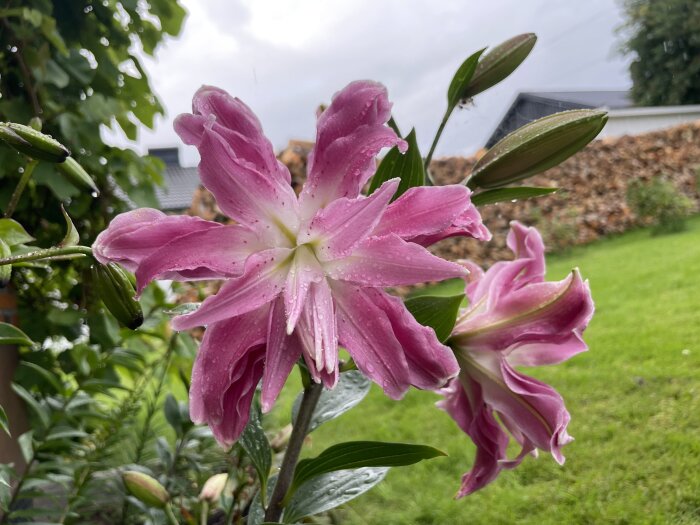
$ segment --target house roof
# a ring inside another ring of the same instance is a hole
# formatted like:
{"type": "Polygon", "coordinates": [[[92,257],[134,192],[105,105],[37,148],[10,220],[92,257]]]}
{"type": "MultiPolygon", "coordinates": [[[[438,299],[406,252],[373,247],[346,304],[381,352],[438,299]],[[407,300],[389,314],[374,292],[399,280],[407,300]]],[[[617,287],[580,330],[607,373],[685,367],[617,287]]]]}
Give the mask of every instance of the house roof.
{"type": "Polygon", "coordinates": [[[509,133],[534,120],[562,111],[577,109],[605,108],[610,110],[625,109],[634,107],[627,91],[598,90],[600,91],[581,91],[523,92],[518,94],[490,136],[486,144],[489,148],[509,133]]]}
{"type": "Polygon", "coordinates": [[[518,98],[522,98],[531,99],[537,101],[556,101],[568,104],[573,104],[580,108],[602,108],[615,109],[628,108],[634,105],[630,98],[628,91],[574,91],[540,92],[528,92],[520,93],[518,98]]]}
{"type": "Polygon", "coordinates": [[[177,146],[170,148],[161,148],[149,149],[149,154],[157,157],[165,162],[164,182],[164,186],[155,188],[156,195],[161,205],[161,210],[168,211],[184,210],[190,208],[195,191],[200,186],[200,181],[197,168],[191,167],[182,167],[179,162],[179,155],[177,146]]]}

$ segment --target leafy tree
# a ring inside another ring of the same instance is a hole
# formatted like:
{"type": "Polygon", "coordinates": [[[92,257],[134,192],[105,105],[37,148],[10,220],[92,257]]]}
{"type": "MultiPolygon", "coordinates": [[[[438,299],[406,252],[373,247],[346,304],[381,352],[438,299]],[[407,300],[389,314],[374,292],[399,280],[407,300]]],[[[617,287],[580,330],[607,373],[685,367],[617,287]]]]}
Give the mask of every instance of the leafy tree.
{"type": "MultiPolygon", "coordinates": [[[[126,208],[125,196],[137,205],[158,206],[153,183],[160,183],[163,166],[159,159],[140,156],[132,150],[109,146],[103,142],[100,131],[103,126],[119,126],[130,139],[136,139],[138,123],[150,127],[163,109],[152,89],[147,75],[136,53],[139,48],[151,56],[165,36],[179,33],[185,14],[178,2],[170,0],[139,1],[135,0],[28,0],[17,2],[10,0],[0,12],[0,120],[26,123],[35,116],[42,120],[44,132],[54,136],[71,149],[72,154],[93,177],[103,196],[97,200],[87,191],[75,187],[57,172],[53,163],[39,163],[13,216],[35,237],[39,246],[51,246],[61,239],[64,226],[60,205],[63,201],[81,234],[83,244],[90,242],[114,214],[126,208]]],[[[50,273],[17,268],[13,273],[13,281],[19,293],[21,324],[30,337],[40,341],[50,334],[62,334],[72,341],[80,332],[81,316],[77,309],[86,307],[81,282],[67,266],[50,273]],[[25,287],[26,280],[41,281],[41,286],[25,287]],[[48,300],[47,297],[61,297],[61,302],[48,300]]],[[[27,160],[6,146],[0,152],[0,206],[4,211],[27,160]]]]}
{"type": "Polygon", "coordinates": [[[624,7],[628,21],[625,26],[629,36],[623,47],[623,51],[634,56],[629,70],[633,81],[632,96],[635,102],[641,105],[676,105],[700,103],[700,3],[696,0],[624,0],[624,7]]]}

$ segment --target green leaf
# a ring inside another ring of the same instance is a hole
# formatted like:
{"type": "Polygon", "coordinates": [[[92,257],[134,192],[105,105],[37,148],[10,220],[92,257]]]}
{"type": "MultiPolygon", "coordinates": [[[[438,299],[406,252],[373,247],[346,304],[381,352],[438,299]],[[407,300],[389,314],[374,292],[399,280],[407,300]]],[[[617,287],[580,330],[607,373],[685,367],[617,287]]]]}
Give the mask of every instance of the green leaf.
{"type": "Polygon", "coordinates": [[[8,471],[2,469],[0,472],[0,510],[4,512],[8,511],[8,506],[11,499],[12,493],[12,489],[10,475],[8,471]]]}
{"type": "MultiPolygon", "coordinates": [[[[309,432],[313,431],[323,423],[338,417],[360,403],[369,392],[371,383],[361,372],[355,370],[341,373],[336,388],[330,390],[324,389],[314,410],[310,423],[309,432]]],[[[295,401],[292,411],[292,422],[296,421],[302,395],[301,393],[295,401]]]]}
{"type": "Polygon", "coordinates": [[[29,431],[19,436],[18,441],[22,455],[26,463],[30,463],[32,460],[34,455],[33,438],[33,431],[29,431]]]}
{"type": "Polygon", "coordinates": [[[22,386],[16,383],[12,383],[11,387],[18,396],[22,398],[25,402],[38,417],[39,421],[44,429],[49,427],[50,421],[50,415],[48,409],[42,405],[22,386]]]}
{"type": "Polygon", "coordinates": [[[394,443],[370,441],[355,441],[336,444],[323,451],[320,455],[315,458],[302,460],[297,464],[290,492],[293,493],[295,488],[307,481],[320,475],[341,470],[354,469],[365,467],[389,467],[410,465],[424,460],[446,455],[445,453],[430,446],[400,443],[394,443]]]}
{"type": "Polygon", "coordinates": [[[4,431],[8,436],[12,436],[9,428],[9,421],[6,413],[3,407],[0,404],[0,429],[4,431]]]}
{"type": "Polygon", "coordinates": [[[166,420],[175,431],[178,436],[182,436],[184,425],[183,416],[180,404],[174,396],[169,393],[166,397],[164,404],[164,412],[166,420]]]}
{"type": "Polygon", "coordinates": [[[0,345],[17,345],[30,346],[35,343],[22,331],[18,328],[8,323],[0,322],[0,345]]]}
{"type": "Polygon", "coordinates": [[[465,96],[466,91],[478,65],[479,59],[485,50],[485,48],[474,53],[465,60],[458,69],[453,78],[448,88],[447,94],[448,108],[447,113],[450,113],[465,96]]]}
{"type": "Polygon", "coordinates": [[[425,181],[425,176],[422,158],[416,140],[415,128],[404,138],[408,144],[408,149],[405,153],[401,153],[397,147],[392,148],[382,160],[371,182],[368,192],[370,194],[380,187],[383,183],[394,178],[400,178],[400,184],[392,199],[395,200],[410,188],[424,185],[425,181]]]}
{"type": "Polygon", "coordinates": [[[272,460],[272,452],[267,438],[262,427],[260,408],[258,406],[256,402],[251,405],[250,418],[248,423],[239,439],[239,442],[253,463],[258,475],[261,485],[261,490],[263,497],[265,497],[268,478],[270,472],[272,460]]]}
{"type": "Polygon", "coordinates": [[[12,246],[30,242],[36,240],[28,234],[21,224],[12,219],[2,218],[0,221],[0,238],[6,242],[8,246],[12,246]]]}
{"type": "Polygon", "coordinates": [[[63,393],[63,385],[61,381],[53,372],[42,367],[32,362],[22,360],[19,363],[19,365],[29,369],[40,376],[44,379],[54,388],[57,393],[63,393]]]}
{"type": "Polygon", "coordinates": [[[520,200],[546,195],[556,192],[560,188],[532,187],[504,187],[480,192],[471,196],[471,202],[476,206],[490,204],[507,201],[520,200]]]}
{"type": "Polygon", "coordinates": [[[305,517],[325,512],[343,504],[363,494],[383,480],[389,468],[368,467],[352,470],[348,470],[330,473],[319,476],[303,484],[296,492],[285,509],[284,516],[284,523],[292,523],[305,517]]]}
{"type": "Polygon", "coordinates": [[[449,336],[454,326],[461,305],[465,297],[464,293],[450,296],[419,296],[405,300],[405,306],[418,322],[422,325],[432,328],[435,332],[437,337],[441,342],[446,340],[449,336]]]}
{"type": "Polygon", "coordinates": [[[66,222],[66,233],[63,239],[58,246],[61,247],[75,246],[79,244],[80,239],[77,230],[68,214],[65,210],[64,206],[61,203],[61,211],[63,215],[66,222]]]}

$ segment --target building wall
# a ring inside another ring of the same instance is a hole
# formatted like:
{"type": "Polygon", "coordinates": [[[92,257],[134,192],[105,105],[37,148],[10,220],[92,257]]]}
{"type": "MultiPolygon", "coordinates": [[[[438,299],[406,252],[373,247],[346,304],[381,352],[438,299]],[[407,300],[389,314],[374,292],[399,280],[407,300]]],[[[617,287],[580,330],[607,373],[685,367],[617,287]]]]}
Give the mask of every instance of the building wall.
{"type": "Polygon", "coordinates": [[[688,106],[686,111],[679,111],[667,112],[650,110],[661,110],[665,108],[642,108],[616,111],[612,110],[609,114],[609,120],[598,138],[611,137],[618,137],[626,135],[635,135],[667,129],[679,125],[700,120],[700,106],[688,106]]]}

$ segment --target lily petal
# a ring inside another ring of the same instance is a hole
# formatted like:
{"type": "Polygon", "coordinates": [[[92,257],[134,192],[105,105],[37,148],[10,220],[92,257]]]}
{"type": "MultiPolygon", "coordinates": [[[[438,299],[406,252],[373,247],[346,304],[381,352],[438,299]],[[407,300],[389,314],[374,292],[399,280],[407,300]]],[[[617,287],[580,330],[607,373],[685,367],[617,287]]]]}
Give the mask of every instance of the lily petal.
{"type": "Polygon", "coordinates": [[[352,198],[357,197],[362,187],[376,170],[375,158],[382,148],[398,145],[404,152],[408,145],[385,125],[391,115],[391,108],[385,87],[375,82],[356,80],[335,95],[330,105],[318,118],[316,143],[308,158],[308,178],[300,196],[302,215],[307,218],[313,216],[315,212],[337,198],[345,197],[352,198]]]}
{"type": "Polygon", "coordinates": [[[394,194],[400,182],[398,178],[385,182],[378,190],[368,197],[359,197],[352,199],[344,198],[336,199],[316,214],[307,229],[302,231],[298,243],[318,243],[319,247],[318,252],[319,258],[324,261],[333,260],[349,255],[360,242],[369,236],[382,217],[383,212],[394,194]]]}
{"type": "Polygon", "coordinates": [[[269,174],[289,184],[291,178],[288,170],[275,156],[272,144],[264,135],[261,124],[251,109],[239,99],[230,95],[223,90],[212,86],[202,86],[195,94],[193,100],[193,115],[185,114],[178,117],[175,124],[178,134],[189,144],[199,145],[203,137],[205,123],[213,121],[214,130],[224,137],[239,158],[253,165],[262,173],[269,174]]]}
{"type": "Polygon", "coordinates": [[[253,310],[269,302],[281,293],[288,272],[291,250],[283,248],[278,248],[255,253],[248,258],[245,264],[244,273],[239,277],[229,280],[221,288],[216,295],[207,298],[197,310],[191,313],[173,318],[170,325],[176,330],[184,330],[199,326],[208,325],[232,317],[238,316],[253,310]]]}
{"type": "Polygon", "coordinates": [[[243,315],[210,325],[206,331],[193,367],[190,394],[190,416],[195,423],[205,423],[209,425],[218,442],[227,448],[238,438],[248,421],[251,402],[257,384],[263,373],[264,345],[267,323],[267,311],[264,307],[243,315]]]}
{"type": "Polygon", "coordinates": [[[291,185],[279,179],[262,172],[253,164],[239,157],[224,136],[217,132],[212,122],[208,122],[203,125],[201,138],[197,144],[200,154],[199,174],[203,184],[214,196],[220,208],[227,216],[256,231],[269,245],[290,246],[295,237],[298,226],[297,200],[291,185]]]}
{"type": "Polygon", "coordinates": [[[393,399],[400,399],[411,385],[411,375],[405,354],[394,333],[392,325],[385,312],[375,304],[372,297],[367,295],[367,291],[352,285],[339,282],[332,282],[336,308],[339,342],[348,350],[360,370],[371,379],[381,386],[386,394],[393,399]]]}
{"type": "Polygon", "coordinates": [[[170,242],[185,235],[221,228],[223,225],[196,217],[186,216],[168,216],[158,210],[147,208],[141,208],[118,215],[112,220],[108,228],[99,234],[93,244],[93,254],[100,263],[116,262],[131,271],[135,271],[139,264],[146,258],[170,242]]]}
{"type": "Polygon", "coordinates": [[[338,330],[334,303],[332,293],[328,282],[324,279],[311,285],[309,292],[309,296],[300,319],[297,333],[301,341],[306,362],[313,378],[317,381],[322,381],[327,388],[333,388],[338,378],[338,330]]]}
{"type": "Polygon", "coordinates": [[[491,235],[482,222],[479,212],[471,203],[470,197],[471,193],[467,187],[462,185],[419,187],[411,188],[389,206],[373,235],[379,236],[394,233],[398,235],[404,240],[427,246],[445,238],[458,235],[469,236],[482,240],[489,240],[491,235]]]}
{"type": "Polygon", "coordinates": [[[442,259],[433,255],[421,246],[404,241],[394,233],[381,237],[371,237],[360,243],[350,256],[326,263],[324,267],[331,278],[338,280],[348,281],[366,286],[379,287],[415,284],[420,282],[433,281],[465,276],[468,272],[463,266],[442,259]]]}
{"type": "Polygon", "coordinates": [[[187,234],[176,238],[141,261],[135,274],[137,281],[139,294],[148,283],[157,278],[164,279],[171,278],[173,272],[189,271],[188,280],[193,280],[191,271],[199,271],[200,278],[217,279],[236,276],[242,273],[245,260],[252,253],[266,248],[258,243],[257,236],[249,229],[236,225],[230,225],[187,234]]]}
{"type": "Polygon", "coordinates": [[[283,387],[293,367],[303,352],[297,334],[287,335],[285,328],[285,308],[283,298],[278,298],[272,305],[269,316],[267,340],[264,370],[262,381],[261,404],[263,412],[269,412],[283,387]]]}
{"type": "Polygon", "coordinates": [[[365,290],[366,296],[383,311],[391,325],[393,333],[402,348],[408,364],[411,385],[419,389],[436,390],[443,387],[449,380],[457,375],[459,371],[459,366],[452,351],[438,341],[432,329],[419,324],[406,308],[401,299],[390,295],[380,290],[370,288],[365,290]]]}
{"type": "Polygon", "coordinates": [[[286,327],[287,334],[291,334],[294,329],[305,304],[307,295],[312,283],[321,281],[324,277],[323,271],[315,256],[307,246],[299,246],[295,252],[294,258],[290,266],[284,290],[284,302],[287,316],[286,327]]]}
{"type": "Polygon", "coordinates": [[[502,461],[506,458],[506,451],[509,440],[508,436],[498,424],[492,413],[484,403],[480,384],[466,377],[459,380],[454,378],[447,387],[440,392],[445,398],[436,404],[441,409],[445,410],[455,421],[458,425],[473,441],[477,447],[475,460],[470,471],[463,475],[461,486],[456,497],[461,498],[477,491],[496,479],[503,467],[502,461]],[[469,389],[469,395],[464,391],[469,389]]]}

